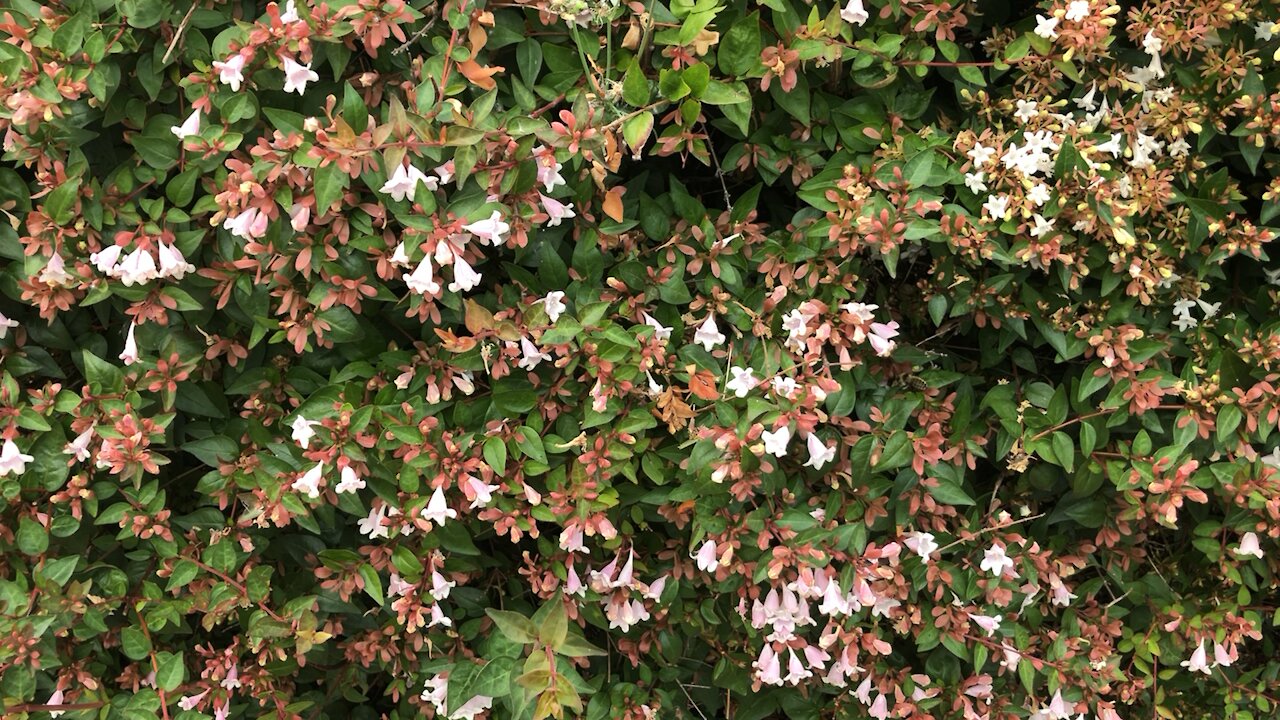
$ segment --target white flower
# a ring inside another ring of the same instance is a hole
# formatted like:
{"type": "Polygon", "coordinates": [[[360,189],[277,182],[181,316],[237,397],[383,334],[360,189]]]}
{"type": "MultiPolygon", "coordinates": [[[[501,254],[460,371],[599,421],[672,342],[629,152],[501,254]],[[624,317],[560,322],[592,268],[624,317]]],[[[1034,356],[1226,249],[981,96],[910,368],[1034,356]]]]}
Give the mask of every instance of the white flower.
{"type": "Polygon", "coordinates": [[[415,270],[411,273],[405,275],[403,279],[411,291],[424,295],[437,295],[442,287],[433,279],[434,269],[429,255],[424,257],[415,270]]]}
{"type": "Polygon", "coordinates": [[[14,328],[19,326],[18,321],[10,319],[2,313],[0,313],[0,339],[6,339],[9,329],[14,328]]]}
{"type": "Polygon", "coordinates": [[[1051,193],[1046,183],[1036,182],[1027,193],[1027,198],[1032,202],[1039,207],[1042,206],[1051,199],[1051,193]]]}
{"type": "Polygon", "coordinates": [[[997,152],[995,148],[988,147],[979,142],[972,149],[968,151],[967,155],[970,159],[975,167],[981,167],[986,165],[997,152]]]}
{"type": "Polygon", "coordinates": [[[90,453],[89,447],[95,437],[95,428],[91,426],[83,432],[79,434],[76,438],[65,446],[63,452],[74,456],[77,461],[83,461],[88,459],[90,453]]]}
{"type": "Polygon", "coordinates": [[[150,252],[137,248],[120,262],[116,269],[122,282],[127,286],[131,286],[135,284],[146,284],[159,276],[158,270],[155,261],[150,252]]]}
{"type": "Polygon", "coordinates": [[[1144,37],[1142,43],[1143,49],[1148,55],[1155,56],[1159,54],[1163,47],[1163,41],[1155,35],[1153,30],[1149,30],[1144,37]]]}
{"type": "Polygon", "coordinates": [[[25,473],[26,464],[34,461],[33,456],[22,453],[12,439],[5,439],[0,454],[0,478],[12,474],[19,476],[25,473]]]}
{"type": "Polygon", "coordinates": [[[1035,118],[1038,114],[1038,103],[1034,100],[1018,99],[1016,102],[1016,111],[1014,115],[1021,122],[1025,123],[1035,118]]]}
{"type": "Polygon", "coordinates": [[[1221,303],[1207,303],[1197,298],[1196,303],[1204,314],[1206,320],[1211,319],[1217,315],[1220,311],[1221,303]]]}
{"type": "Polygon", "coordinates": [[[983,204],[983,208],[988,214],[992,220],[1004,220],[1008,218],[1008,204],[1010,199],[1008,195],[1003,195],[995,196],[988,196],[987,201],[983,204]]]}
{"type": "Polygon", "coordinates": [[[764,430],[760,436],[764,444],[765,452],[776,457],[784,457],[787,453],[787,446],[791,438],[791,434],[788,426],[785,425],[774,431],[764,430]]]}
{"type": "Polygon", "coordinates": [[[492,492],[500,488],[498,485],[488,485],[473,476],[467,475],[465,478],[468,488],[471,489],[475,496],[468,508],[475,509],[486,506],[492,499],[492,492]]]}
{"type": "Polygon", "coordinates": [[[310,421],[301,415],[295,417],[290,426],[292,432],[291,439],[304,449],[307,449],[310,441],[314,438],[316,434],[312,427],[323,424],[317,421],[310,421]]]}
{"type": "Polygon", "coordinates": [[[694,342],[698,344],[702,344],[705,350],[709,352],[712,348],[725,343],[726,337],[719,331],[715,321],[713,314],[708,316],[702,325],[696,331],[694,337],[694,342]]]}
{"type": "Polygon", "coordinates": [[[964,177],[964,183],[967,188],[975,194],[985,192],[988,188],[984,181],[984,172],[979,171],[975,172],[966,173],[964,177]]]}
{"type": "Polygon", "coordinates": [[[358,528],[361,534],[369,536],[370,539],[385,538],[389,537],[389,528],[382,522],[386,517],[388,509],[387,505],[380,505],[371,509],[369,515],[365,518],[359,521],[358,528]]]}
{"type": "Polygon", "coordinates": [[[1182,661],[1180,665],[1193,672],[1201,672],[1207,675],[1211,675],[1211,672],[1207,657],[1207,653],[1203,638],[1189,660],[1182,661]]]}
{"type": "Polygon", "coordinates": [[[181,280],[188,273],[195,273],[196,267],[188,262],[176,246],[160,241],[157,245],[157,251],[159,258],[159,276],[176,280],[181,280]]]}
{"type": "Polygon", "coordinates": [[[1058,34],[1056,29],[1059,23],[1059,19],[1052,16],[1047,17],[1040,15],[1036,15],[1036,23],[1035,34],[1043,38],[1051,40],[1057,38],[1058,34]]]}
{"type": "Polygon", "coordinates": [[[240,214],[233,216],[229,215],[224,221],[223,227],[228,230],[235,236],[245,239],[251,239],[261,237],[265,234],[269,220],[267,216],[254,207],[243,210],[240,214]]]}
{"type": "Polygon", "coordinates": [[[1254,29],[1255,35],[1255,39],[1262,41],[1269,41],[1273,38],[1275,33],[1280,30],[1280,23],[1275,23],[1268,20],[1262,20],[1255,24],[1254,29]]]}
{"type": "Polygon", "coordinates": [[[421,516],[432,522],[441,527],[445,524],[446,519],[457,519],[457,512],[448,506],[442,488],[437,487],[430,499],[421,516]]]}
{"type": "MultiPolygon", "coordinates": [[[[47,705],[58,706],[64,704],[64,691],[60,689],[56,689],[51,695],[46,702],[47,705]]],[[[48,712],[52,718],[57,718],[64,714],[67,711],[52,710],[48,712]]]]}
{"type": "Polygon", "coordinates": [[[109,276],[113,276],[116,270],[116,265],[123,251],[122,247],[118,245],[111,245],[98,252],[90,253],[90,261],[99,272],[109,276]]]}
{"type": "Polygon", "coordinates": [[[528,371],[532,371],[543,361],[551,361],[551,357],[548,353],[543,352],[526,337],[521,336],[520,342],[522,357],[518,364],[519,367],[528,371]]]}
{"type": "MultiPolygon", "coordinates": [[[[654,337],[660,341],[665,341],[670,338],[673,328],[664,326],[647,312],[643,312],[642,317],[645,323],[649,326],[655,329],[654,337]]],[[[1276,272],[1280,273],[1280,269],[1276,272]]]]}
{"type": "Polygon", "coordinates": [[[1002,618],[1002,615],[988,616],[971,613],[966,613],[971,620],[977,624],[987,632],[989,637],[993,636],[999,629],[1002,618]]]}
{"type": "Polygon", "coordinates": [[[286,93],[296,91],[301,97],[305,92],[307,82],[315,82],[319,80],[319,75],[311,69],[311,63],[304,65],[297,62],[292,58],[286,56],[282,58],[284,67],[285,79],[284,89],[286,93]]]}
{"type": "Polygon", "coordinates": [[[869,19],[869,15],[864,6],[863,0],[849,0],[840,13],[841,18],[848,23],[861,26],[865,24],[869,19]]]}
{"type": "Polygon", "coordinates": [[[75,277],[66,272],[65,260],[59,254],[55,253],[50,258],[48,262],[42,270],[39,276],[39,281],[51,286],[60,286],[65,287],[69,286],[75,282],[75,277]]]}
{"type": "Polygon", "coordinates": [[[494,210],[489,218],[466,224],[463,229],[491,245],[496,246],[503,243],[505,234],[509,232],[510,226],[501,219],[501,212],[494,210]]]}
{"type": "Polygon", "coordinates": [[[475,271],[469,263],[459,255],[454,257],[453,268],[454,280],[448,284],[448,289],[452,292],[464,292],[469,291],[478,285],[482,278],[482,274],[475,271]]]}
{"type": "Polygon", "coordinates": [[[125,345],[119,357],[126,365],[131,365],[138,361],[138,350],[135,337],[136,322],[131,322],[126,335],[125,345]]]}
{"type": "Polygon", "coordinates": [[[933,552],[938,550],[939,546],[935,541],[935,536],[927,532],[915,532],[908,535],[903,541],[905,546],[910,550],[914,552],[922,559],[928,561],[933,552]]]}
{"type": "Polygon", "coordinates": [[[349,466],[345,466],[341,471],[339,484],[335,488],[335,492],[340,494],[357,491],[366,487],[365,481],[357,476],[353,468],[349,466]]]}
{"type": "Polygon", "coordinates": [[[571,219],[576,217],[572,203],[563,203],[553,198],[540,194],[540,199],[548,219],[546,225],[549,227],[559,226],[563,219],[571,219]]]}
{"type": "Polygon", "coordinates": [[[280,15],[280,21],[285,24],[288,24],[300,21],[300,18],[294,0],[287,0],[285,12],[280,15]]]}
{"type": "Polygon", "coordinates": [[[656,397],[664,391],[664,386],[657,381],[649,370],[646,370],[646,374],[648,382],[648,390],[649,394],[656,397]]]}
{"type": "Polygon", "coordinates": [[[1095,98],[1097,87],[1094,81],[1087,93],[1083,96],[1074,100],[1074,102],[1078,108],[1087,112],[1092,112],[1096,109],[1097,105],[1095,98]]]}
{"type": "Polygon", "coordinates": [[[567,306],[564,302],[566,295],[565,291],[552,291],[540,300],[551,324],[555,324],[563,313],[567,310],[567,306]]]}
{"type": "Polygon", "coordinates": [[[225,61],[213,61],[213,69],[219,73],[219,81],[230,86],[232,90],[238,92],[244,79],[243,70],[247,60],[244,55],[238,53],[231,56],[225,61]]]}
{"type": "Polygon", "coordinates": [[[1038,238],[1042,237],[1047,234],[1053,229],[1054,223],[1052,219],[1047,219],[1037,213],[1033,215],[1034,227],[1030,229],[1029,233],[1031,237],[1038,238]]]}
{"type": "Polygon", "coordinates": [[[1260,546],[1259,538],[1255,532],[1246,532],[1241,538],[1239,546],[1233,552],[1239,557],[1252,556],[1258,559],[1264,559],[1264,553],[1260,546]]]}
{"type": "Polygon", "coordinates": [[[310,498],[318,498],[320,493],[319,484],[322,477],[323,467],[323,463],[318,463],[294,481],[291,487],[294,491],[303,492],[310,498]]]}
{"type": "Polygon", "coordinates": [[[743,368],[738,366],[734,366],[730,368],[732,379],[726,384],[726,388],[733,391],[737,397],[742,398],[746,397],[749,392],[759,384],[759,380],[754,377],[754,370],[751,368],[743,368]]]}
{"type": "Polygon", "coordinates": [[[427,177],[415,168],[400,163],[395,169],[379,191],[388,194],[396,201],[402,201],[406,198],[413,202],[417,184],[427,177]]]}
{"type": "Polygon", "coordinates": [[[1090,11],[1090,3],[1086,0],[1073,0],[1068,5],[1065,16],[1066,20],[1072,22],[1079,22],[1089,17],[1090,11]]]}
{"type": "Polygon", "coordinates": [[[200,114],[198,110],[193,110],[192,112],[180,126],[171,126],[171,131],[179,140],[183,140],[189,136],[196,135],[200,132],[200,114]]]}
{"type": "Polygon", "coordinates": [[[1123,133],[1113,133],[1108,141],[1096,146],[1096,150],[1100,152],[1109,152],[1113,158],[1119,156],[1123,151],[1121,144],[1123,137],[1123,133]]]}
{"type": "Polygon", "coordinates": [[[712,540],[706,540],[694,557],[696,565],[702,571],[710,574],[714,574],[718,568],[719,564],[716,552],[717,548],[716,542],[712,540]]]}
{"type": "Polygon", "coordinates": [[[809,453],[809,459],[804,465],[813,468],[820,471],[824,465],[834,459],[835,455],[836,446],[833,444],[829,446],[824,445],[816,433],[810,432],[806,440],[807,449],[809,453]]]}
{"type": "Polygon", "coordinates": [[[1004,546],[994,545],[984,552],[984,558],[980,564],[980,569],[984,572],[990,572],[997,577],[1001,577],[1006,570],[1012,570],[1014,563],[1012,559],[1007,557],[1004,546]]]}

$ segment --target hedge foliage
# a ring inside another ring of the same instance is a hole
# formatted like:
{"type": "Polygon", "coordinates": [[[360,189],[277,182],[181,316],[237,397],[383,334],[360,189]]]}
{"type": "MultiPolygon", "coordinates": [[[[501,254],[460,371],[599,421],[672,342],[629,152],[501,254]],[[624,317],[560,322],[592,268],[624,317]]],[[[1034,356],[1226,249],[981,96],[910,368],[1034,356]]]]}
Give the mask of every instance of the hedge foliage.
{"type": "Polygon", "coordinates": [[[0,497],[0,699],[7,717],[124,718],[830,718],[1010,720],[1276,717],[1280,683],[1276,538],[1280,536],[1280,268],[1266,254],[1280,204],[1280,9],[1265,0],[848,0],[510,0],[312,1],[10,0],[0,10],[0,497]]]}

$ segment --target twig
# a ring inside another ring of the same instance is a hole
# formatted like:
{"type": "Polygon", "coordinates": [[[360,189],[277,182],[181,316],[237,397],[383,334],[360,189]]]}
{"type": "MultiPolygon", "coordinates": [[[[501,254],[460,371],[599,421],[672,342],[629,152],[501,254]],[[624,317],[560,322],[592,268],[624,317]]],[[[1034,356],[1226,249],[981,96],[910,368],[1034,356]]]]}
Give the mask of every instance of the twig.
{"type": "Polygon", "coordinates": [[[707,720],[706,716],[698,706],[689,693],[685,685],[681,682],[677,681],[677,684],[685,695],[691,706],[702,720],[707,720]]]}
{"type": "Polygon", "coordinates": [[[432,11],[432,17],[428,20],[426,24],[412,35],[403,43],[392,51],[392,55],[399,55],[403,53],[413,44],[428,32],[430,31],[438,19],[439,15],[435,13],[435,6],[428,6],[428,10],[432,11]]]}
{"type": "Polygon", "coordinates": [[[198,0],[193,0],[191,6],[182,20],[168,46],[165,54],[162,60],[162,65],[168,63],[171,56],[189,23],[191,17],[198,4],[198,0]]]}
{"type": "Polygon", "coordinates": [[[733,212],[733,205],[731,196],[724,178],[724,172],[721,165],[708,129],[705,121],[702,125],[706,138],[706,143],[711,155],[715,168],[715,175],[721,186],[727,211],[733,212]]]}

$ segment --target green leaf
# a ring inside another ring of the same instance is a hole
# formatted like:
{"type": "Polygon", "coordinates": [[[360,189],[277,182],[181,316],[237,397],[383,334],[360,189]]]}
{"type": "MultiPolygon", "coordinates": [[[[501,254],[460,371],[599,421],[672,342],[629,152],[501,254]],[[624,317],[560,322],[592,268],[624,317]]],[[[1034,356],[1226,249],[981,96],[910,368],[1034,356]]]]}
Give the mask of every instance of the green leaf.
{"type": "Polygon", "coordinates": [[[888,470],[906,465],[914,455],[910,436],[904,431],[899,430],[894,432],[886,442],[877,463],[873,466],[875,470],[888,470]]]}
{"type": "Polygon", "coordinates": [[[501,476],[505,473],[508,453],[505,442],[501,438],[495,437],[491,437],[485,440],[483,447],[483,452],[485,460],[493,470],[501,476]]]}
{"type": "Polygon", "coordinates": [[[717,65],[722,72],[729,76],[746,76],[760,64],[760,55],[763,49],[761,35],[759,13],[753,12],[735,23],[722,38],[717,49],[717,65]]]}
{"type": "Polygon", "coordinates": [[[338,167],[336,163],[332,163],[314,170],[314,180],[317,214],[323,214],[341,197],[351,181],[349,175],[338,167]]]}
{"type": "Polygon", "coordinates": [[[646,106],[650,101],[651,93],[649,83],[640,67],[638,62],[633,62],[624,75],[623,84],[623,99],[632,106],[638,108],[646,106]]]}
{"type": "Polygon", "coordinates": [[[521,426],[517,431],[516,441],[517,447],[524,455],[544,465],[548,463],[548,459],[543,441],[537,432],[527,426],[521,426]]]}
{"type": "Polygon", "coordinates": [[[538,615],[542,615],[541,622],[538,628],[538,640],[543,643],[557,650],[565,640],[567,635],[568,619],[562,598],[558,593],[548,600],[546,605],[538,615]]]}
{"type": "Polygon", "coordinates": [[[179,687],[185,679],[186,670],[182,653],[158,652],[156,656],[156,684],[162,690],[170,692],[179,687]]]}
{"type": "Polygon", "coordinates": [[[33,556],[42,554],[49,548],[49,535],[45,527],[33,518],[25,515],[20,518],[15,540],[18,549],[26,555],[33,556]]]}
{"type": "Polygon", "coordinates": [[[121,647],[127,657],[136,661],[148,658],[152,649],[151,642],[140,628],[130,626],[125,628],[121,632],[121,647]]]}
{"type": "Polygon", "coordinates": [[[607,655],[606,651],[591,644],[584,638],[576,634],[568,634],[565,639],[555,650],[557,654],[573,658],[598,656],[602,657],[607,655]]]}
{"type": "Polygon", "coordinates": [[[364,132],[367,127],[369,110],[361,95],[351,84],[347,83],[344,87],[344,92],[342,104],[342,117],[355,133],[359,134],[364,132]]]}
{"type": "Polygon", "coordinates": [[[484,612],[492,619],[502,635],[511,641],[523,644],[534,643],[538,638],[538,631],[530,619],[518,613],[490,608],[484,612]]]}
{"type": "Polygon", "coordinates": [[[74,205],[79,196],[81,182],[79,177],[74,177],[61,184],[46,196],[44,204],[44,211],[54,222],[60,225],[65,225],[70,222],[74,214],[74,205]]]}
{"type": "Polygon", "coordinates": [[[367,563],[363,563],[357,568],[364,585],[364,590],[378,605],[384,605],[384,596],[381,579],[378,573],[372,566],[367,563]]]}

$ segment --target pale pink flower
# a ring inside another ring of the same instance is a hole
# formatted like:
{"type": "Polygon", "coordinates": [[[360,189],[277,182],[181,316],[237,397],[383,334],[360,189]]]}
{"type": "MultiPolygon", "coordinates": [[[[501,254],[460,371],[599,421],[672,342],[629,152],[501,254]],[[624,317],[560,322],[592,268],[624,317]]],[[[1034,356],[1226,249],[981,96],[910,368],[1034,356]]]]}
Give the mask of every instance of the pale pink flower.
{"type": "Polygon", "coordinates": [[[434,269],[429,255],[422,259],[414,271],[405,275],[403,279],[411,291],[426,296],[439,294],[442,288],[434,278],[434,269]]]}
{"type": "Polygon", "coordinates": [[[224,220],[223,227],[230,231],[232,235],[248,240],[258,238],[265,234],[268,218],[255,207],[249,207],[234,217],[230,215],[224,220]]]}
{"type": "Polygon", "coordinates": [[[0,477],[11,475],[20,476],[24,474],[26,469],[26,464],[34,461],[33,456],[23,453],[12,439],[5,439],[0,450],[0,477]]]}
{"type": "Polygon", "coordinates": [[[467,475],[465,478],[466,486],[474,497],[469,507],[472,509],[483,507],[492,501],[492,493],[500,487],[499,485],[490,485],[483,482],[473,476],[467,475]]]}
{"type": "Polygon", "coordinates": [[[411,174],[409,168],[404,164],[399,164],[381,188],[380,192],[389,194],[396,201],[402,201],[406,199],[413,201],[419,177],[422,173],[411,174]]]}
{"type": "Polygon", "coordinates": [[[1259,536],[1253,532],[1247,532],[1242,535],[1239,546],[1233,551],[1239,557],[1252,556],[1258,559],[1264,559],[1264,553],[1260,546],[1259,536]]]}
{"type": "Polygon", "coordinates": [[[287,93],[295,91],[301,96],[305,93],[305,87],[308,82],[315,82],[319,80],[319,75],[311,69],[311,64],[302,65],[292,58],[286,56],[282,58],[285,77],[284,91],[287,93]]]}
{"type": "Polygon", "coordinates": [[[717,555],[717,545],[715,541],[707,539],[694,556],[696,566],[704,572],[714,574],[719,566],[717,555]]]}
{"type": "Polygon", "coordinates": [[[643,312],[642,317],[645,323],[649,326],[655,329],[654,337],[660,341],[665,341],[670,338],[673,328],[664,326],[647,312],[643,312]]]}
{"type": "Polygon", "coordinates": [[[363,479],[359,478],[351,466],[347,466],[342,468],[340,475],[340,482],[335,488],[335,492],[340,494],[343,493],[355,492],[366,487],[366,483],[363,479]]]}
{"type": "Polygon", "coordinates": [[[358,522],[358,528],[361,534],[368,536],[370,539],[385,538],[389,537],[389,527],[384,523],[388,510],[387,506],[381,504],[370,509],[369,515],[358,522]]]}
{"type": "Polygon", "coordinates": [[[987,632],[989,637],[992,636],[999,630],[1002,617],[1001,615],[989,616],[971,613],[966,613],[972,621],[987,632]]]}
{"type": "Polygon", "coordinates": [[[563,219],[571,219],[576,217],[572,203],[562,203],[555,199],[545,195],[539,194],[544,210],[548,217],[546,225],[549,227],[559,226],[563,219]]]}
{"type": "Polygon", "coordinates": [[[171,127],[171,132],[180,140],[185,140],[188,136],[197,135],[200,131],[200,114],[198,110],[193,110],[181,125],[171,127]]]}
{"type": "Polygon", "coordinates": [[[1007,557],[1004,546],[994,545],[984,552],[984,558],[980,564],[980,569],[984,572],[990,572],[997,577],[1001,577],[1007,571],[1013,570],[1014,562],[1012,559],[1007,557]]]}
{"type": "Polygon", "coordinates": [[[760,655],[757,660],[752,663],[756,677],[762,684],[780,686],[784,684],[781,674],[781,663],[771,644],[766,643],[763,647],[760,655]]]}
{"type": "Polygon", "coordinates": [[[199,694],[184,696],[179,700],[178,704],[180,708],[186,711],[194,710],[203,700],[209,691],[205,690],[199,694]]]}
{"type": "Polygon", "coordinates": [[[176,280],[181,280],[188,273],[194,273],[196,269],[194,265],[188,263],[182,253],[176,246],[160,241],[157,245],[157,252],[159,259],[159,276],[176,280]]]}
{"type": "Polygon", "coordinates": [[[304,473],[292,483],[291,488],[296,491],[305,493],[308,497],[313,499],[319,497],[320,493],[319,484],[322,477],[323,467],[323,463],[317,463],[316,465],[304,473]]]}
{"type": "MultiPolygon", "coordinates": [[[[45,704],[53,706],[59,706],[64,704],[65,695],[63,689],[56,689],[47,700],[45,704]]],[[[56,710],[52,710],[48,712],[52,718],[57,718],[64,714],[67,711],[56,710]]]]}
{"type": "Polygon", "coordinates": [[[75,277],[66,272],[65,265],[65,261],[60,254],[55,253],[50,257],[48,262],[42,270],[38,278],[40,282],[53,286],[67,287],[75,282],[75,277]]]}
{"type": "Polygon", "coordinates": [[[322,424],[316,421],[310,421],[301,415],[295,417],[290,426],[291,430],[291,439],[304,449],[308,449],[310,441],[314,438],[316,434],[313,428],[322,424]]]}
{"type": "Polygon", "coordinates": [[[111,245],[98,252],[90,253],[90,261],[98,271],[106,275],[111,276],[116,272],[116,265],[120,258],[123,251],[122,247],[118,245],[111,245]]]}
{"type": "Polygon", "coordinates": [[[745,368],[737,366],[731,366],[730,371],[732,379],[726,383],[726,388],[734,392],[735,395],[740,398],[745,398],[750,391],[759,385],[759,380],[754,377],[754,370],[749,367],[745,368]]]}
{"type": "Polygon", "coordinates": [[[242,684],[239,679],[239,675],[238,666],[233,664],[228,671],[227,675],[220,683],[224,689],[229,690],[240,688],[242,684]]]}
{"type": "Polygon", "coordinates": [[[120,279],[128,287],[136,284],[145,284],[157,278],[159,274],[156,263],[150,252],[137,247],[136,249],[122,260],[116,269],[120,279]]]}
{"type": "Polygon", "coordinates": [[[1182,661],[1179,665],[1193,672],[1201,672],[1207,675],[1211,675],[1211,670],[1207,658],[1207,653],[1204,640],[1202,638],[1196,649],[1193,653],[1189,660],[1182,661]]]}
{"type": "Polygon", "coordinates": [[[870,16],[866,9],[862,0],[849,0],[840,13],[840,17],[846,22],[855,25],[862,26],[867,22],[870,16]]]}
{"type": "Polygon", "coordinates": [[[296,203],[289,209],[290,223],[291,228],[296,232],[302,232],[306,230],[310,220],[311,211],[310,206],[299,203],[296,203]]]}
{"type": "Polygon", "coordinates": [[[287,0],[285,12],[280,14],[280,21],[284,24],[288,24],[298,22],[300,18],[295,4],[295,0],[287,0]]]}
{"type": "Polygon", "coordinates": [[[868,710],[868,715],[877,720],[886,720],[889,716],[889,711],[887,703],[887,698],[885,694],[879,693],[874,701],[868,710]]]}
{"type": "Polygon", "coordinates": [[[445,523],[446,519],[457,519],[457,512],[448,506],[442,488],[438,487],[435,490],[422,514],[424,518],[435,523],[437,526],[442,527],[445,523]]]}
{"type": "Polygon", "coordinates": [[[782,457],[787,455],[787,446],[791,438],[791,434],[788,426],[785,425],[773,431],[766,430],[761,432],[761,438],[764,445],[765,452],[775,457],[782,457]]]}
{"type": "Polygon", "coordinates": [[[581,596],[585,594],[585,588],[573,565],[570,563],[567,570],[566,587],[565,591],[567,595],[576,596],[581,596]]]}
{"type": "Polygon", "coordinates": [[[583,543],[583,533],[581,527],[576,524],[565,526],[561,533],[559,541],[559,547],[567,552],[572,553],[584,551],[585,547],[583,543]]]}
{"type": "Polygon", "coordinates": [[[138,350],[135,335],[136,322],[131,321],[126,336],[124,347],[119,357],[126,365],[131,365],[138,361],[138,350]]]}
{"type": "Polygon", "coordinates": [[[220,82],[230,86],[233,91],[238,92],[244,79],[243,70],[246,63],[246,56],[238,53],[231,56],[225,61],[213,61],[213,69],[218,72],[220,82]]]}
{"type": "Polygon", "coordinates": [[[552,291],[545,296],[541,301],[550,323],[555,324],[563,313],[567,310],[567,305],[563,302],[567,294],[563,291],[552,291]]]}
{"type": "Polygon", "coordinates": [[[463,229],[490,245],[497,246],[504,242],[504,237],[511,227],[503,221],[500,211],[494,210],[489,218],[473,222],[464,226],[463,229]]]}
{"type": "Polygon", "coordinates": [[[836,449],[835,443],[829,446],[823,444],[821,440],[816,433],[811,432],[806,439],[806,443],[809,454],[809,459],[804,466],[811,467],[816,470],[821,470],[825,464],[834,460],[836,449]]]}
{"type": "Polygon", "coordinates": [[[542,361],[551,361],[552,359],[548,353],[543,352],[526,337],[521,336],[520,343],[522,357],[518,364],[519,367],[528,371],[533,371],[542,361]]]}
{"type": "Polygon", "coordinates": [[[454,257],[453,268],[454,280],[448,284],[448,289],[452,292],[466,292],[471,290],[479,284],[483,276],[474,269],[461,255],[454,257]]]}
{"type": "Polygon", "coordinates": [[[935,535],[925,532],[912,532],[904,538],[903,543],[908,549],[915,553],[923,560],[928,561],[933,552],[938,550],[939,546],[935,541],[935,535]]]}
{"type": "Polygon", "coordinates": [[[90,454],[89,447],[95,436],[95,427],[91,426],[66,445],[63,452],[74,456],[77,461],[82,461],[87,460],[90,454]]]}
{"type": "Polygon", "coordinates": [[[1234,644],[1229,651],[1222,643],[1214,642],[1214,666],[1230,666],[1239,656],[1234,644]]]}
{"type": "Polygon", "coordinates": [[[701,326],[696,330],[694,337],[694,342],[702,345],[706,351],[710,352],[712,348],[724,343],[726,338],[719,330],[716,324],[714,315],[709,315],[701,326]]]}

